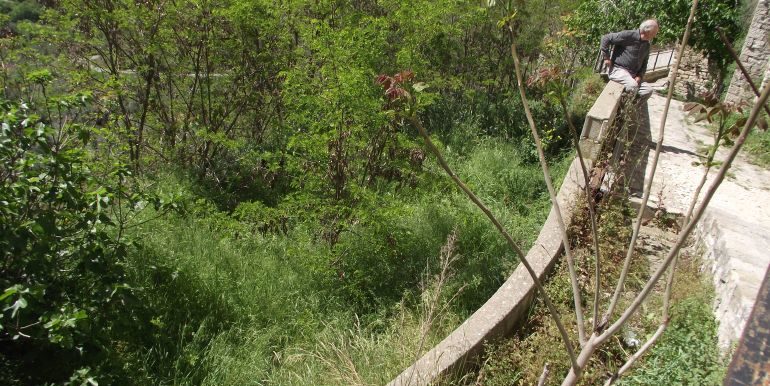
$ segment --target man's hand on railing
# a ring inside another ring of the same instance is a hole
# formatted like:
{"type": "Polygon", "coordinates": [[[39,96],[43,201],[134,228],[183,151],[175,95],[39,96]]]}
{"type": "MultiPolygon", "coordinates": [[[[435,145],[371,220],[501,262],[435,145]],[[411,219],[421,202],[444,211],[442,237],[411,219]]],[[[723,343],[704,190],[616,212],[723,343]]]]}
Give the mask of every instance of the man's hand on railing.
{"type": "Polygon", "coordinates": [[[609,73],[611,70],[612,63],[610,59],[605,59],[603,62],[603,66],[601,72],[601,73],[605,73],[609,74],[609,73]]]}

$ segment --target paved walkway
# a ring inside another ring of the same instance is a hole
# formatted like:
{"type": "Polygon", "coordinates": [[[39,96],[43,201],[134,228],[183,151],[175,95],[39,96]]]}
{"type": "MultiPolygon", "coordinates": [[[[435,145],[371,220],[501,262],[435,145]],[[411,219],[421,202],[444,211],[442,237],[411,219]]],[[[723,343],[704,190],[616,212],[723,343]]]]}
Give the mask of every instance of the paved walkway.
{"type": "MultiPolygon", "coordinates": [[[[741,155],[732,166],[726,179],[718,189],[698,227],[696,237],[705,248],[706,264],[713,274],[716,291],[715,312],[720,322],[719,333],[720,345],[724,350],[739,339],[755,301],[760,286],[770,263],[770,171],[751,164],[741,155]]],[[[663,206],[669,212],[682,214],[686,212],[695,189],[703,174],[703,167],[693,164],[703,160],[698,154],[705,154],[705,148],[714,141],[704,123],[692,123],[682,110],[683,102],[672,101],[665,129],[663,147],[653,185],[649,207],[663,206]]],[[[638,141],[643,145],[647,142],[649,150],[639,166],[639,170],[646,170],[645,179],[649,176],[656,141],[659,135],[660,122],[666,98],[653,94],[646,109],[641,110],[643,119],[648,114],[650,131],[640,130],[638,141]]],[[[723,147],[717,154],[716,160],[724,159],[728,149],[723,147]]],[[[641,192],[641,178],[631,186],[641,192]]],[[[710,179],[703,190],[710,186],[710,179]]]]}

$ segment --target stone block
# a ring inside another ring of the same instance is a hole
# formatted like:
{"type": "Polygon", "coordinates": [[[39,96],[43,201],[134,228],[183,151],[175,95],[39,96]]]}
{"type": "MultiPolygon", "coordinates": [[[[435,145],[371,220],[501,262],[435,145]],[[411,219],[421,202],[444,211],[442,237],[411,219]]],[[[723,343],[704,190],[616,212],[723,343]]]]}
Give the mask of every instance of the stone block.
{"type": "Polygon", "coordinates": [[[586,117],[581,135],[581,148],[584,152],[585,157],[591,159],[595,159],[599,150],[601,142],[605,134],[612,124],[619,108],[622,94],[624,89],[623,85],[613,81],[609,81],[589,111],[586,117]]]}

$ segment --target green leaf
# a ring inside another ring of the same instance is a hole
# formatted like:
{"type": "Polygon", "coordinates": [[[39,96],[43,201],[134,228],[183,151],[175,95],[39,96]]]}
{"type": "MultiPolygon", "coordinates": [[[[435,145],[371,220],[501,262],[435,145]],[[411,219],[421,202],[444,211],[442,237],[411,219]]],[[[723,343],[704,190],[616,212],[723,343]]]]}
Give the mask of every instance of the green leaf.
{"type": "Polygon", "coordinates": [[[83,145],[87,145],[89,142],[91,138],[91,134],[90,130],[83,128],[81,128],[78,132],[78,139],[80,139],[83,144],[83,145]]]}
{"type": "Polygon", "coordinates": [[[430,86],[424,82],[419,82],[417,83],[416,83],[412,86],[415,91],[417,92],[421,92],[430,86]]]}
{"type": "Polygon", "coordinates": [[[19,292],[22,288],[20,285],[15,285],[11,287],[7,289],[6,289],[2,295],[0,295],[0,301],[2,301],[11,296],[19,292]]]}
{"type": "Polygon", "coordinates": [[[28,303],[27,302],[23,297],[19,297],[15,303],[14,301],[14,304],[10,306],[5,308],[4,311],[12,310],[12,312],[11,317],[15,317],[18,311],[27,307],[28,303]]]}
{"type": "Polygon", "coordinates": [[[26,75],[26,80],[28,81],[39,84],[47,83],[53,80],[53,76],[48,69],[40,69],[42,70],[33,71],[26,75]]]}

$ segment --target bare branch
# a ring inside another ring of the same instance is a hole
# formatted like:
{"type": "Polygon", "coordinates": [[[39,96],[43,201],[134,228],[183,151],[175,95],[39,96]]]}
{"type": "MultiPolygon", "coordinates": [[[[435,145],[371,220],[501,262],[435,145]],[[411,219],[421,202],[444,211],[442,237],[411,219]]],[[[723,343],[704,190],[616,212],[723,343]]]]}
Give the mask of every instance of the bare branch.
{"type": "MultiPolygon", "coordinates": [[[[617,287],[607,311],[603,318],[600,328],[606,326],[613,312],[627,276],[631,257],[641,224],[642,219],[649,197],[653,180],[662,146],[665,124],[679,70],[680,61],[676,61],[661,121],[660,132],[652,165],[652,170],[648,182],[644,188],[643,198],[636,221],[632,238],[617,287]]],[[[645,286],[641,293],[618,320],[602,333],[597,328],[583,347],[578,357],[577,361],[581,371],[588,363],[595,350],[621,327],[639,307],[659,278],[671,262],[673,257],[671,253],[645,286]]],[[[699,0],[693,0],[681,45],[678,54],[681,58],[689,37],[697,6],[699,0]]],[[[684,240],[694,227],[694,221],[690,222],[671,251],[676,255],[684,240]]],[[[575,385],[580,377],[580,373],[571,369],[569,373],[562,382],[562,386],[575,385]]],[[[695,223],[702,213],[702,206],[695,221],[695,223]]],[[[703,203],[707,205],[711,197],[707,195],[707,200],[703,203]]],[[[716,186],[722,181],[718,179],[716,186]]],[[[729,168],[729,162],[724,166],[729,168]]]]}
{"type": "Polygon", "coordinates": [[[516,51],[516,45],[514,41],[511,46],[519,92],[532,135],[537,149],[540,162],[545,181],[560,230],[572,286],[573,295],[579,340],[581,346],[586,342],[585,331],[582,309],[582,302],[580,296],[580,290],[574,265],[574,261],[569,244],[566,228],[556,196],[541,143],[525,94],[518,55],[516,51]]]}
{"type": "Polygon", "coordinates": [[[596,330],[598,325],[598,317],[600,297],[600,272],[601,264],[599,243],[596,223],[595,204],[590,184],[588,182],[590,178],[580,146],[578,133],[572,121],[566,102],[562,96],[559,100],[571,133],[585,183],[584,186],[584,193],[588,210],[591,229],[591,234],[595,257],[595,268],[594,279],[595,283],[593,308],[592,315],[592,330],[596,330]]]}
{"type": "MultiPolygon", "coordinates": [[[[722,41],[743,75],[745,79],[753,91],[755,96],[759,97],[760,93],[754,82],[743,64],[739,58],[731,44],[730,44],[720,27],[716,27],[721,41],[722,41]]],[[[762,106],[767,114],[770,115],[770,110],[764,103],[762,106]]]]}
{"type": "MultiPolygon", "coordinates": [[[[614,376],[607,380],[605,386],[611,385],[617,379],[621,376],[653,345],[666,329],[670,321],[670,302],[679,254],[678,252],[672,261],[665,289],[662,310],[662,317],[661,324],[656,332],[626,363],[614,376]]],[[[724,134],[725,124],[724,115],[721,115],[720,126],[715,137],[715,141],[706,158],[704,172],[700,181],[696,188],[684,218],[684,224],[689,222],[703,187],[706,182],[714,160],[721,139],[724,134]]],[[[747,78],[750,79],[747,74],[745,68],[730,46],[722,31],[719,29],[720,37],[727,46],[738,66],[747,78]]],[[[751,81],[749,80],[751,86],[757,96],[759,96],[759,92],[751,81]]],[[[767,111],[767,106],[763,104],[761,107],[767,111]]]]}
{"type": "Polygon", "coordinates": [[[625,364],[611,377],[606,381],[604,385],[607,386],[612,385],[615,381],[629,370],[630,370],[637,360],[643,356],[656,342],[660,337],[666,329],[669,323],[669,320],[665,320],[658,328],[655,333],[635,354],[631,356],[625,364]]]}
{"type": "Polygon", "coordinates": [[[547,362],[544,366],[543,371],[538,381],[538,386],[544,386],[546,382],[550,372],[548,367],[548,363],[547,362]]]}
{"type": "Polygon", "coordinates": [[[674,259],[699,220],[702,216],[704,212],[727,173],[755,123],[764,104],[770,95],[770,83],[768,83],[763,90],[758,101],[754,106],[746,123],[729,154],[723,163],[713,182],[707,191],[702,202],[697,208],[679,236],[678,240],[669,252],[666,258],[631,304],[619,319],[602,334],[599,338],[603,340],[607,338],[617,331],[639,307],[649,294],[654,286],[674,259]]]}

